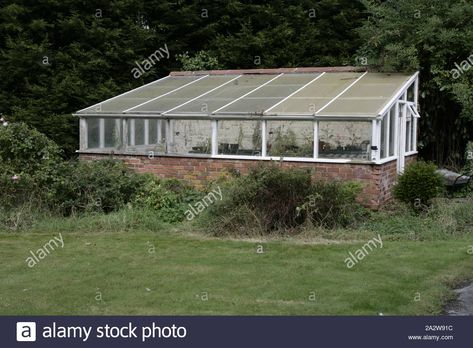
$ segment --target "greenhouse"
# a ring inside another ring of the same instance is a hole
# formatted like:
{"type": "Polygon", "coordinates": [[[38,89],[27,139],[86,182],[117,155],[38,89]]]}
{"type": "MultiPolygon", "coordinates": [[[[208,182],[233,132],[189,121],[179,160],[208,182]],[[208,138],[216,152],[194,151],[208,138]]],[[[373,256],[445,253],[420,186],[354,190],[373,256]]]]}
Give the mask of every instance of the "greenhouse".
{"type": "MultiPolygon", "coordinates": [[[[380,165],[393,162],[397,173],[402,172],[407,158],[416,155],[418,112],[418,74],[394,74],[370,72],[351,67],[332,68],[303,68],[181,72],[173,72],[168,76],[79,111],[75,115],[80,118],[80,157],[98,158],[102,155],[121,155],[131,163],[138,158],[144,168],[154,160],[166,163],[166,158],[185,158],[193,160],[185,162],[167,161],[188,168],[176,170],[176,175],[185,178],[200,177],[196,171],[210,172],[208,160],[231,160],[241,168],[243,161],[264,161],[274,160],[292,163],[313,164],[314,168],[328,168],[316,164],[331,164],[331,171],[335,172],[333,165],[339,165],[338,174],[344,173],[343,165],[380,165]]],[[[150,171],[169,176],[173,174],[150,167],[150,171]]],[[[339,178],[350,179],[348,174],[339,178]]]]}

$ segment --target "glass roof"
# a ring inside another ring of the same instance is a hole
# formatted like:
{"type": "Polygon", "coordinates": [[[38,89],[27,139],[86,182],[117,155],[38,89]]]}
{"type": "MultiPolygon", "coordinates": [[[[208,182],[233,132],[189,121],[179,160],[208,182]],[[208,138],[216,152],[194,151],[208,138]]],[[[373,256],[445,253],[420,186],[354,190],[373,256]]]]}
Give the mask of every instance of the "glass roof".
{"type": "Polygon", "coordinates": [[[398,74],[351,72],[242,74],[243,75],[227,74],[204,75],[169,76],[115,97],[77,112],[77,115],[126,114],[183,116],[208,115],[250,115],[255,114],[277,116],[312,115],[334,117],[340,116],[345,117],[377,117],[379,113],[406,84],[413,75],[398,74]]]}

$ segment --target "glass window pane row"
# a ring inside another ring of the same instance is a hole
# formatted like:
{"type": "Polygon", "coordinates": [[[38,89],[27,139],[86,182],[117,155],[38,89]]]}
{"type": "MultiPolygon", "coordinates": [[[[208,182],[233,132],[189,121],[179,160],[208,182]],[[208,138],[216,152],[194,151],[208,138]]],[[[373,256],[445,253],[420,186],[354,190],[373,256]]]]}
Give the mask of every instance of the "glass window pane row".
{"type": "Polygon", "coordinates": [[[184,85],[196,80],[198,78],[191,76],[189,77],[170,77],[158,80],[145,87],[130,91],[123,96],[119,96],[108,101],[105,101],[97,105],[90,107],[79,113],[89,113],[112,112],[121,112],[135,106],[152,99],[158,96],[169,92],[184,85]]]}
{"type": "Polygon", "coordinates": [[[242,113],[260,113],[276,104],[318,76],[320,74],[288,74],[277,77],[277,78],[245,97],[219,111],[227,113],[231,112],[242,113]]]}
{"type": "Polygon", "coordinates": [[[340,73],[334,74],[326,73],[292,96],[274,108],[270,110],[270,113],[290,113],[313,114],[329,102],[358,78],[361,76],[361,73],[340,73]]]}
{"type": "Polygon", "coordinates": [[[133,109],[134,112],[150,112],[161,113],[172,109],[187,102],[192,99],[210,91],[235,78],[237,76],[224,75],[226,76],[211,76],[203,78],[195,82],[190,85],[155,100],[133,109]]]}
{"type": "Polygon", "coordinates": [[[208,94],[173,111],[172,114],[193,113],[210,113],[228,104],[234,100],[241,97],[267,82],[275,76],[272,75],[244,75],[230,83],[208,94]]]}
{"type": "MultiPolygon", "coordinates": [[[[101,149],[118,150],[122,149],[128,152],[147,154],[151,151],[156,154],[174,154],[178,155],[195,154],[212,155],[212,126],[210,120],[148,119],[126,119],[127,132],[126,147],[122,147],[121,142],[123,135],[123,120],[119,119],[88,118],[87,123],[87,137],[89,149],[101,149]]],[[[314,129],[315,121],[266,121],[266,132],[263,137],[263,121],[257,120],[217,120],[216,152],[220,155],[241,156],[262,156],[263,150],[263,138],[266,139],[266,156],[271,157],[300,158],[314,158],[314,129]]],[[[371,121],[317,121],[319,137],[317,141],[319,158],[366,160],[370,160],[371,142],[371,121]]]]}

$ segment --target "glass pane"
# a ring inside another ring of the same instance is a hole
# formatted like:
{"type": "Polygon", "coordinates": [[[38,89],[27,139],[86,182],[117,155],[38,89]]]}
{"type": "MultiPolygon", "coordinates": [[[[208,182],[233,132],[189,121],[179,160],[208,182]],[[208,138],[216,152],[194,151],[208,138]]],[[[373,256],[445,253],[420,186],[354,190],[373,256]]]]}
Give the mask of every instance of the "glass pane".
{"type": "Polygon", "coordinates": [[[386,147],[388,146],[387,141],[387,127],[389,115],[387,115],[382,119],[381,124],[381,139],[380,150],[381,150],[380,154],[380,158],[386,158],[387,151],[386,147]]]}
{"type": "Polygon", "coordinates": [[[414,98],[415,96],[414,91],[415,93],[415,83],[412,83],[408,89],[407,92],[407,100],[410,101],[414,102],[414,98]]]}
{"type": "Polygon", "coordinates": [[[145,124],[144,119],[135,119],[135,145],[143,145],[145,144],[144,133],[145,129],[144,122],[145,124]]]}
{"type": "Polygon", "coordinates": [[[411,126],[411,122],[408,117],[406,124],[406,128],[405,143],[405,150],[406,152],[410,151],[410,141],[411,129],[410,131],[411,126]]]}
{"type": "Polygon", "coordinates": [[[176,119],[170,121],[171,133],[171,137],[169,140],[168,149],[168,153],[175,154],[211,154],[211,122],[206,120],[174,120],[176,119]]]}
{"type": "Polygon", "coordinates": [[[157,144],[158,140],[158,120],[156,119],[149,119],[148,122],[148,143],[151,144],[157,144]]]}
{"type": "Polygon", "coordinates": [[[99,118],[91,118],[87,119],[87,140],[88,148],[99,148],[100,144],[100,132],[99,128],[100,120],[99,118]]]}
{"type": "Polygon", "coordinates": [[[371,134],[371,122],[359,122],[337,121],[319,121],[319,158],[359,159],[370,160],[371,134]]]}
{"type": "Polygon", "coordinates": [[[218,121],[218,153],[226,155],[236,155],[257,156],[261,156],[262,137],[261,136],[261,121],[242,121],[226,120],[224,121],[218,121]]]}
{"type": "Polygon", "coordinates": [[[396,112],[395,106],[393,106],[390,110],[390,128],[389,132],[390,136],[389,145],[389,156],[394,156],[395,150],[395,135],[396,119],[397,121],[395,110],[396,112]]]}
{"type": "Polygon", "coordinates": [[[267,142],[267,154],[270,156],[285,157],[313,157],[313,121],[267,121],[267,132],[266,136],[267,142]]]}
{"type": "Polygon", "coordinates": [[[121,120],[119,119],[106,118],[104,121],[105,130],[104,131],[104,143],[105,147],[110,147],[117,148],[120,146],[121,142],[121,120]]]}

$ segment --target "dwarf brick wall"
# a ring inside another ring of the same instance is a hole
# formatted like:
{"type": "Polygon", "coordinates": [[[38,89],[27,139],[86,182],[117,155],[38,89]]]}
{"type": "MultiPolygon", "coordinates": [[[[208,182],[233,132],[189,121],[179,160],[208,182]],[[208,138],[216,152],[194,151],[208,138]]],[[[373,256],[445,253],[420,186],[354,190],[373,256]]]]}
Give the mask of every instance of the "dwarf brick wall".
{"type": "MultiPolygon", "coordinates": [[[[175,178],[187,181],[198,187],[204,186],[207,182],[218,178],[231,171],[238,171],[242,174],[247,174],[250,168],[258,165],[262,161],[256,160],[226,159],[192,158],[184,157],[155,157],[150,159],[145,155],[119,155],[97,154],[80,154],[80,160],[97,160],[111,157],[122,160],[130,166],[134,171],[142,173],[152,173],[164,178],[175,178]]],[[[363,186],[363,191],[359,198],[362,204],[375,210],[392,198],[391,191],[396,179],[396,160],[381,165],[371,164],[353,164],[298,162],[282,162],[282,167],[289,168],[310,169],[313,173],[314,179],[346,181],[344,180],[359,181],[363,186]]],[[[416,155],[406,158],[406,164],[416,159],[416,155]]]]}

